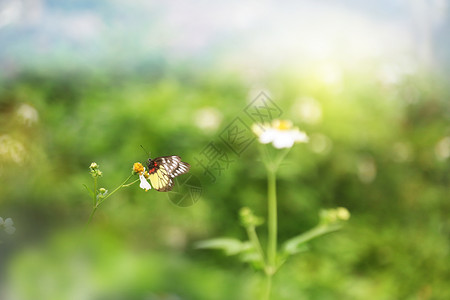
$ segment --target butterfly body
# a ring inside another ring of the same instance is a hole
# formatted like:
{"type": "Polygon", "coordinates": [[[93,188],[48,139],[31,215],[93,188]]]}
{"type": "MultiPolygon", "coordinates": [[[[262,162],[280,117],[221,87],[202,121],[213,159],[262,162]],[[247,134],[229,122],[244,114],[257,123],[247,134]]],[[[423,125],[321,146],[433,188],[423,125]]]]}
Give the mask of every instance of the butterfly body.
{"type": "Polygon", "coordinates": [[[173,178],[180,175],[187,173],[190,169],[190,165],[186,162],[182,162],[179,156],[173,155],[175,156],[168,156],[158,157],[154,159],[149,158],[147,163],[149,178],[151,183],[154,189],[161,192],[166,192],[172,190],[174,183],[173,178]]]}

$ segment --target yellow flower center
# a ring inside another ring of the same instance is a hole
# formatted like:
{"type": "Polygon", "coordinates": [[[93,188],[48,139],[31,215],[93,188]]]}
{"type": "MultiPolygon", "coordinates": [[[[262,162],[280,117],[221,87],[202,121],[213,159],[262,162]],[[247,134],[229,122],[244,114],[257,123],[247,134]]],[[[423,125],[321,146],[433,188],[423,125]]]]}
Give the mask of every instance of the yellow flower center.
{"type": "Polygon", "coordinates": [[[272,124],[273,128],[280,130],[288,130],[292,128],[292,122],[288,120],[274,120],[272,124]]]}
{"type": "Polygon", "coordinates": [[[135,162],[133,166],[133,170],[135,173],[142,174],[140,173],[144,172],[144,167],[141,163],[137,162],[136,163],[135,162]]]}

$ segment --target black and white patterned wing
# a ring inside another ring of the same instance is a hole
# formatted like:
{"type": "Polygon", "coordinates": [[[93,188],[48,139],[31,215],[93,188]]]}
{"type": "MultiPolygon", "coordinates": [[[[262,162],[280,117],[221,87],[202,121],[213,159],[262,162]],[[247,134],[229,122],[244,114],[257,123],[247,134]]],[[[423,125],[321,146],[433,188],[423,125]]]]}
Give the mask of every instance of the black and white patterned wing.
{"type": "Polygon", "coordinates": [[[180,162],[178,166],[172,173],[172,178],[186,173],[189,172],[190,168],[190,165],[188,163],[184,162],[180,162]]]}
{"type": "Polygon", "coordinates": [[[179,156],[173,155],[175,156],[168,156],[158,157],[153,160],[160,166],[164,166],[168,174],[172,174],[178,167],[181,161],[181,159],[179,156]]]}
{"type": "Polygon", "coordinates": [[[172,190],[174,184],[173,179],[175,177],[186,173],[190,170],[190,166],[188,163],[182,162],[180,156],[166,156],[162,157],[158,157],[150,161],[149,166],[149,178],[152,185],[157,191],[166,192],[172,190]]]}

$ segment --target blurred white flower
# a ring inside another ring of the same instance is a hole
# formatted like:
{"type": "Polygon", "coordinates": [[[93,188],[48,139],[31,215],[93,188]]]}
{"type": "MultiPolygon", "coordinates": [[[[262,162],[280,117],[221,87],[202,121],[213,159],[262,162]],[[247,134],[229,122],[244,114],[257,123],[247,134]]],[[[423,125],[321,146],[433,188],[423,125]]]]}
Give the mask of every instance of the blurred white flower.
{"type": "Polygon", "coordinates": [[[305,132],[301,131],[296,127],[293,127],[292,121],[286,120],[275,120],[270,124],[253,124],[252,129],[259,138],[260,143],[265,144],[272,143],[275,148],[279,149],[286,148],[290,148],[297,142],[308,142],[308,137],[305,132]]]}
{"type": "Polygon", "coordinates": [[[8,218],[4,220],[0,217],[0,225],[2,225],[3,226],[6,233],[9,234],[13,234],[15,232],[16,228],[14,226],[13,220],[10,218],[8,218]]]}
{"type": "Polygon", "coordinates": [[[6,160],[10,160],[18,164],[22,163],[24,160],[26,156],[26,152],[25,148],[22,143],[21,143],[10,136],[6,134],[0,136],[0,159],[2,158],[6,160]]]}
{"type": "Polygon", "coordinates": [[[375,178],[377,173],[377,168],[374,159],[371,157],[364,157],[359,160],[357,164],[357,174],[360,181],[364,183],[368,183],[372,182],[375,178]]]}
{"type": "Polygon", "coordinates": [[[323,134],[317,133],[311,135],[309,145],[312,151],[316,153],[324,154],[328,154],[331,150],[333,146],[333,144],[330,138],[323,134]]]}
{"type": "Polygon", "coordinates": [[[10,227],[5,227],[5,229],[4,229],[6,233],[11,235],[12,234],[16,231],[16,228],[13,226],[8,226],[10,227]]]}
{"type": "Polygon", "coordinates": [[[13,220],[10,218],[8,218],[4,220],[4,224],[2,224],[6,227],[14,226],[13,225],[13,220]]]}
{"type": "Polygon", "coordinates": [[[450,136],[449,136],[442,138],[436,145],[434,150],[436,155],[439,160],[443,161],[449,158],[450,156],[450,136]]]}
{"type": "Polygon", "coordinates": [[[310,124],[314,124],[319,123],[322,119],[322,109],[320,103],[316,99],[309,97],[302,97],[294,103],[293,109],[294,113],[304,122],[310,124]]]}
{"type": "Polygon", "coordinates": [[[183,249],[187,246],[187,240],[186,231],[182,229],[184,228],[174,227],[169,227],[166,231],[165,237],[165,241],[167,245],[174,249],[183,249]]]}
{"type": "Polygon", "coordinates": [[[212,131],[217,129],[222,119],[222,114],[216,109],[211,107],[207,107],[199,110],[195,113],[195,124],[201,129],[206,130],[210,130],[212,131]]]}
{"type": "Polygon", "coordinates": [[[140,184],[140,188],[145,189],[143,190],[147,191],[151,189],[151,185],[150,184],[147,180],[143,174],[139,174],[140,184]]]}
{"type": "Polygon", "coordinates": [[[20,105],[20,106],[16,112],[19,118],[25,125],[30,126],[38,121],[39,118],[37,110],[32,106],[24,103],[20,105]]]}
{"type": "Polygon", "coordinates": [[[392,157],[394,161],[401,163],[402,162],[406,162],[411,160],[413,154],[411,146],[407,143],[401,142],[397,142],[393,144],[393,153],[392,157]]]}

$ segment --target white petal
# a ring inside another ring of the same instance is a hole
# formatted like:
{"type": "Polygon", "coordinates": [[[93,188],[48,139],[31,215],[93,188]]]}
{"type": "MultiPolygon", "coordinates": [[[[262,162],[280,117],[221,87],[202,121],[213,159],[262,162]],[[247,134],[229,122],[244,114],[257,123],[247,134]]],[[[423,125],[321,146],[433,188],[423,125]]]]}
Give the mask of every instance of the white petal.
{"type": "Polygon", "coordinates": [[[278,149],[287,148],[291,148],[294,144],[294,140],[291,136],[282,134],[276,137],[273,142],[273,146],[278,149]]]}
{"type": "Polygon", "coordinates": [[[140,187],[145,190],[146,190],[146,191],[151,189],[151,185],[150,184],[143,175],[139,175],[140,181],[140,187]]]}
{"type": "Polygon", "coordinates": [[[266,129],[259,137],[259,141],[264,144],[270,143],[271,142],[276,138],[277,134],[277,133],[275,130],[271,129],[266,129]]]}
{"type": "Polygon", "coordinates": [[[309,139],[305,132],[297,130],[292,130],[292,135],[295,141],[298,142],[308,142],[309,140],[309,139]]]}
{"type": "Polygon", "coordinates": [[[5,218],[4,225],[6,227],[14,226],[13,225],[13,220],[11,218],[7,218],[6,220],[5,218]]]}
{"type": "Polygon", "coordinates": [[[252,125],[252,129],[253,133],[255,133],[258,137],[263,133],[263,129],[259,124],[255,123],[252,125]]]}

